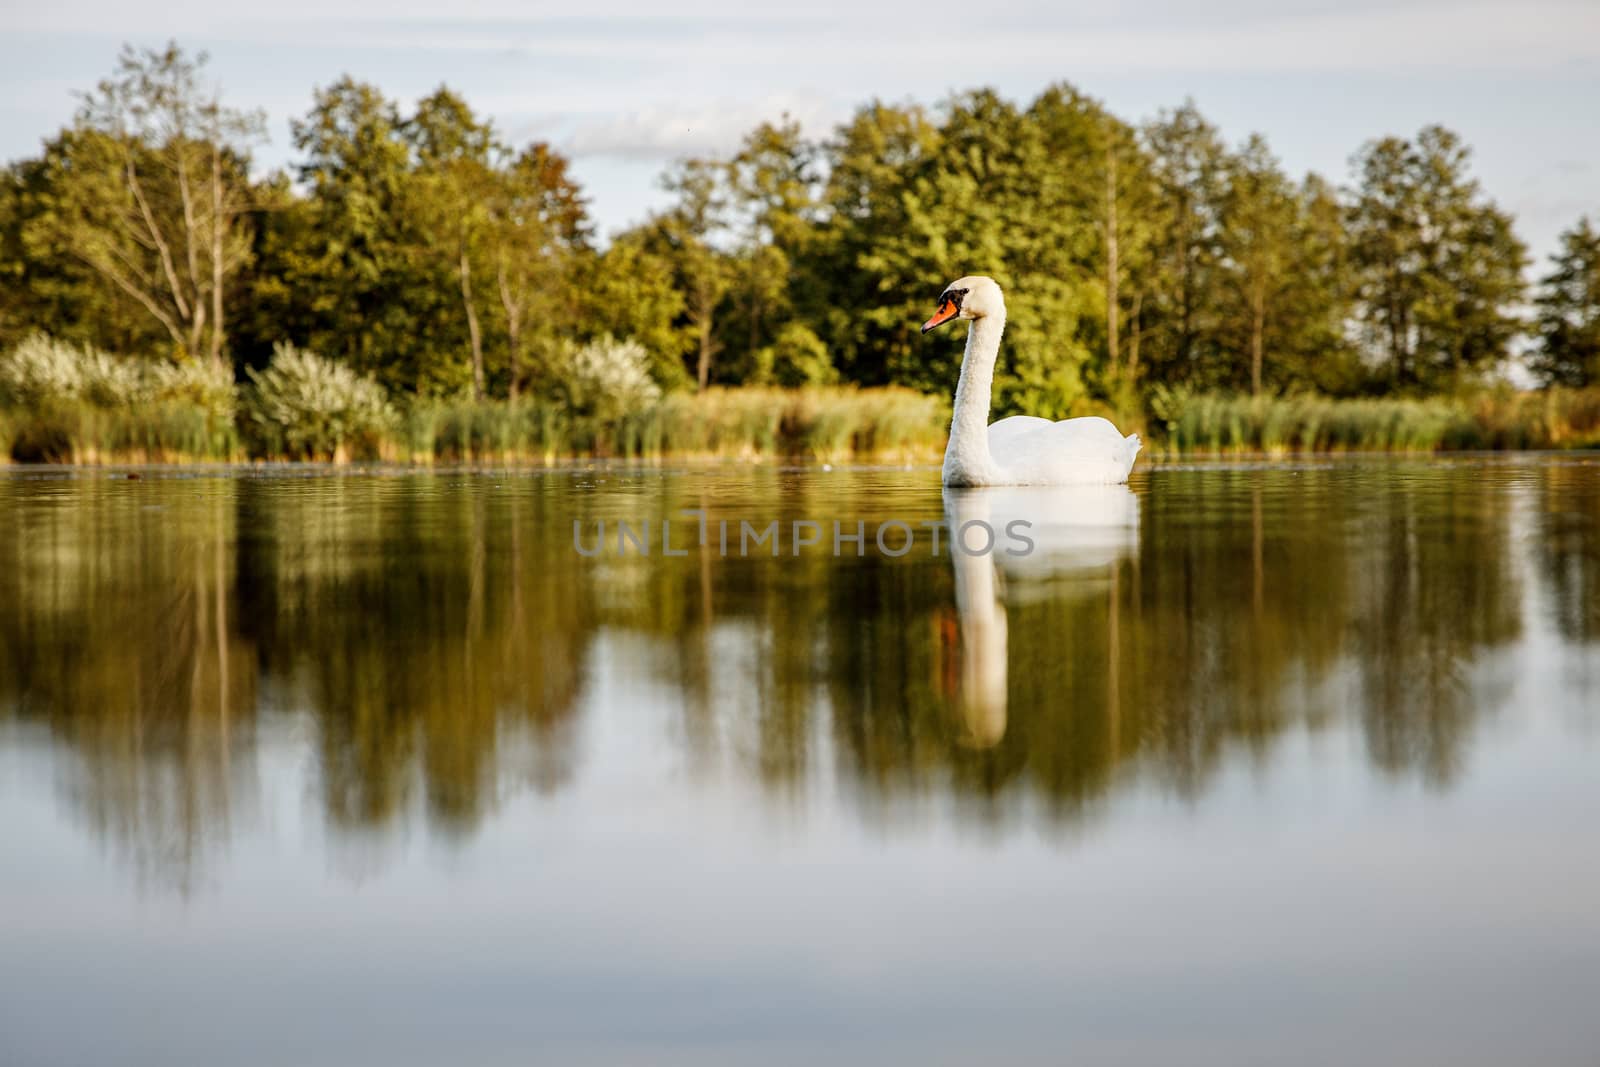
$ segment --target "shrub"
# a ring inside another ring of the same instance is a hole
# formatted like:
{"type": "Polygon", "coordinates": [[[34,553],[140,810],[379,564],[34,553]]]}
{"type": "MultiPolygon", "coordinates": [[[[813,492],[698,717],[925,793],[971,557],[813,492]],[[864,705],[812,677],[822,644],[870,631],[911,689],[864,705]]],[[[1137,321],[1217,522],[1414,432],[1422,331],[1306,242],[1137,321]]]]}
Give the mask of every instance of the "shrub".
{"type": "Polygon", "coordinates": [[[271,458],[312,459],[376,458],[385,436],[397,426],[398,419],[379,383],[348,368],[283,342],[276,346],[271,363],[264,371],[249,370],[250,384],[243,393],[243,413],[255,455],[271,458]]]}
{"type": "Polygon", "coordinates": [[[807,325],[792,321],[782,327],[770,349],[763,350],[762,363],[769,368],[771,379],[778,385],[793,387],[834,384],[839,378],[825,344],[807,325]]]}
{"type": "Polygon", "coordinates": [[[196,359],[180,363],[119,358],[88,346],[77,347],[36,332],[0,357],[0,404],[20,407],[79,402],[105,409],[174,402],[194,404],[212,415],[231,420],[234,413],[235,388],[228,368],[196,359]]]}
{"type": "Polygon", "coordinates": [[[560,387],[565,406],[575,414],[612,420],[655,403],[661,396],[660,388],[650,374],[652,360],[644,347],[634,340],[618,340],[608,335],[583,345],[569,348],[560,387]]]}
{"type": "Polygon", "coordinates": [[[90,352],[58,341],[42,333],[33,333],[0,357],[0,404],[9,407],[30,407],[48,403],[82,398],[85,390],[85,364],[94,357],[90,352]]]}
{"type": "Polygon", "coordinates": [[[236,416],[238,391],[228,368],[206,361],[195,360],[177,364],[153,364],[148,368],[146,386],[148,399],[154,402],[196,408],[210,417],[231,422],[236,416]]]}
{"type": "Polygon", "coordinates": [[[90,347],[75,346],[35,333],[0,357],[0,408],[9,409],[2,442],[5,453],[21,460],[92,463],[105,460],[226,459],[236,453],[234,385],[227,368],[196,361],[181,363],[120,358],[90,347]]]}

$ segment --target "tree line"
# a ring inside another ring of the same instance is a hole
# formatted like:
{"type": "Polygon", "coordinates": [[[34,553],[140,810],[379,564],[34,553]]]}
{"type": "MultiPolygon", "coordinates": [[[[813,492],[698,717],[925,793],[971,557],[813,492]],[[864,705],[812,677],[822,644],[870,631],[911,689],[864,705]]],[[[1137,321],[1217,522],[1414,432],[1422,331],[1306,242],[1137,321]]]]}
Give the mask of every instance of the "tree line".
{"type": "Polygon", "coordinates": [[[1347,396],[1454,392],[1483,383],[1518,357],[1546,384],[1600,385],[1600,232],[1585,218],[1565,232],[1553,261],[1529,284],[1530,258],[1509,217],[1472,178],[1468,146],[1442,126],[1361,145],[1342,186],[1315,174],[1292,179],[1260,135],[1231,145],[1191,102],[1132,124],[1065,82],[1021,106],[986,88],[955,95],[936,108],[871,101],[824,138],[810,138],[788,117],[755,127],[729,155],[679,160],[660,179],[671,200],[649,219],[602,242],[567,158],[546,142],[515,145],[457,94],[442,87],[408,108],[350,76],[315,91],[309,111],[291,123],[294,165],[262,176],[250,164],[265,135],[263,116],[225,104],[198,57],[173,44],[154,50],[123,49],[114,73],[85,95],[75,121],[0,174],[0,348],[38,331],[118,352],[244,368],[264,366],[278,342],[289,342],[373,376],[396,396],[555,397],[577,346],[608,335],[641,344],[657,385],[670,392],[725,384],[892,383],[943,394],[958,375],[959,340],[920,338],[916,328],[943,282],[965,273],[991,273],[1007,291],[1011,317],[995,395],[999,410],[1059,416],[1104,405],[1126,411],[1163,389],[1347,396]]]}

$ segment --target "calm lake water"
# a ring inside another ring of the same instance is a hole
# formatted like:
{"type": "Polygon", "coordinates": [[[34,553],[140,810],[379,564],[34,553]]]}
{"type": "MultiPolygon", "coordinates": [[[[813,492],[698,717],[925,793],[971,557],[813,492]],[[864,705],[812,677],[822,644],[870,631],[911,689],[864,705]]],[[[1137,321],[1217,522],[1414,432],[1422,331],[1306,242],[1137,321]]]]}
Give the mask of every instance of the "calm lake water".
{"type": "Polygon", "coordinates": [[[936,470],[746,467],[500,472],[74,472],[13,468],[0,476],[0,1062],[11,1065],[672,1063],[1587,1064],[1600,1058],[1600,459],[1563,456],[1140,466],[1130,489],[940,493],[936,470]],[[999,534],[989,554],[930,550],[938,522],[999,534]],[[617,542],[617,522],[651,530],[650,553],[617,542]],[[817,521],[820,544],[793,551],[794,522],[817,521]],[[739,550],[740,520],[778,540],[739,550]],[[832,552],[832,522],[866,539],[832,552]]]}

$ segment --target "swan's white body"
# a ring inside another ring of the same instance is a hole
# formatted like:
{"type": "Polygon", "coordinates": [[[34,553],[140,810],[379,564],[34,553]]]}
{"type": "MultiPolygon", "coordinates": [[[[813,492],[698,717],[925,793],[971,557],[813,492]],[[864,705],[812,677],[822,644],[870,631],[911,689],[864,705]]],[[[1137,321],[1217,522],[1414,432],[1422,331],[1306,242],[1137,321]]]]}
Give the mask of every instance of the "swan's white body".
{"type": "Polygon", "coordinates": [[[1126,482],[1142,443],[1137,435],[1123,436],[1109,420],[1097,417],[1076,418],[1057,422],[1030,416],[1013,416],[988,425],[994,368],[1005,323],[1005,305],[998,285],[986,277],[969,277],[951,284],[948,290],[962,293],[958,315],[971,321],[955,398],[952,424],[943,467],[943,484],[954,487],[1025,485],[1115,484],[1126,482]]]}

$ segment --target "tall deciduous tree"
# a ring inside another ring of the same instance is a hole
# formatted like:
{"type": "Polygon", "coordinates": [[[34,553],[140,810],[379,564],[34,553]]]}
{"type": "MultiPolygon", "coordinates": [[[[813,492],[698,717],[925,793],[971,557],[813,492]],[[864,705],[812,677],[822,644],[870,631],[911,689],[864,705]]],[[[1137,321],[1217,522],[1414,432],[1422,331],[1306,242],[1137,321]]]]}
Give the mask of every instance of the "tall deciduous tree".
{"type": "Polygon", "coordinates": [[[688,388],[692,381],[684,365],[685,335],[678,325],[685,312],[685,296],[672,258],[664,248],[654,227],[641,227],[619,234],[600,255],[587,262],[580,297],[585,333],[631,338],[643,345],[652,359],[651,375],[665,390],[688,388]]]}
{"type": "Polygon", "coordinates": [[[691,160],[681,164],[664,178],[663,186],[677,198],[672,208],[657,218],[651,228],[659,245],[673,264],[684,294],[684,308],[694,357],[697,388],[703,391],[710,382],[714,361],[723,346],[717,335],[718,314],[735,279],[728,255],[716,242],[726,238],[727,187],[721,167],[711,161],[691,160]]]}
{"type": "Polygon", "coordinates": [[[919,106],[896,107],[875,101],[859,109],[824,145],[827,177],[822,195],[824,222],[808,247],[806,276],[817,292],[819,308],[812,312],[814,330],[828,341],[835,364],[854,381],[872,385],[901,379],[899,369],[913,365],[921,345],[908,321],[928,299],[928,281],[918,261],[885,254],[884,245],[891,235],[904,232],[915,204],[911,199],[911,186],[936,151],[941,137],[934,119],[919,106]]]}
{"type": "Polygon", "coordinates": [[[735,274],[729,319],[733,320],[725,344],[743,349],[745,378],[769,378],[774,370],[769,364],[776,351],[772,344],[782,324],[797,311],[795,296],[800,296],[801,311],[815,311],[817,288],[803,283],[805,253],[816,229],[818,183],[815,147],[804,140],[798,123],[786,116],[778,124],[762,123],[749,133],[726,166],[735,274]]]}
{"type": "Polygon", "coordinates": [[[1159,215],[1165,231],[1158,236],[1154,313],[1162,327],[1152,338],[1150,356],[1154,371],[1168,379],[1204,385],[1216,384],[1215,304],[1218,291],[1216,268],[1220,205],[1228,155],[1216,128],[1200,114],[1193,101],[1161,114],[1143,130],[1162,204],[1159,215]]]}
{"type": "MultiPolygon", "coordinates": [[[[998,411],[1062,418],[1085,399],[1100,310],[1092,258],[1096,235],[1082,213],[1083,199],[1062,175],[1071,171],[1052,155],[1053,125],[1035,117],[1036,107],[1021,111],[989,89],[958,96],[949,105],[936,164],[917,182],[918,203],[925,208],[919,235],[939,256],[922,272],[917,294],[918,312],[927,305],[927,290],[965,273],[991,273],[1008,291],[1008,340],[996,376],[994,402],[998,411]]],[[[957,357],[950,339],[939,339],[939,371],[931,387],[946,391],[957,378],[957,357]]]]}
{"type": "Polygon", "coordinates": [[[533,143],[495,171],[489,205],[490,217],[486,240],[492,262],[506,345],[507,390],[511,399],[517,399],[527,371],[529,327],[537,322],[544,326],[536,355],[541,366],[548,364],[554,354],[551,344],[576,330],[579,324],[578,273],[589,250],[590,227],[581,191],[569,174],[567,160],[544,143],[533,143]]]}
{"type": "Polygon", "coordinates": [[[1360,310],[1371,356],[1386,363],[1393,386],[1435,389],[1465,382],[1469,376],[1506,358],[1519,325],[1513,311],[1523,292],[1524,247],[1512,230],[1510,218],[1485,197],[1467,173],[1469,151],[1453,132],[1434,125],[1423,130],[1414,143],[1393,136],[1368,144],[1354,159],[1355,182],[1347,219],[1360,310]]]}
{"type": "Polygon", "coordinates": [[[1548,383],[1583,387],[1600,384],[1600,233],[1586,216],[1561,235],[1561,247],[1553,258],[1552,270],[1541,279],[1537,300],[1537,345],[1532,358],[1533,369],[1548,383]]]}
{"type": "Polygon", "coordinates": [[[1218,235],[1220,273],[1229,288],[1221,310],[1223,321],[1234,326],[1233,335],[1244,339],[1247,355],[1251,395],[1261,394],[1268,324],[1282,317],[1281,298],[1296,282],[1298,202],[1294,190],[1262,138],[1254,135],[1228,164],[1220,205],[1218,235]]]}
{"type": "Polygon", "coordinates": [[[1110,383],[1136,384],[1139,378],[1141,349],[1144,333],[1143,308],[1150,295],[1156,242],[1161,226],[1161,206],[1152,177],[1149,158],[1139,143],[1135,130],[1109,114],[1102,121],[1102,143],[1097,158],[1101,191],[1099,217],[1106,292],[1106,352],[1110,383]]]}
{"type": "Polygon", "coordinates": [[[190,58],[173,42],[158,50],[123,49],[116,72],[85,97],[74,127],[46,146],[48,208],[37,215],[24,238],[38,254],[74,257],[156,321],[179,351],[221,363],[227,340],[227,290],[249,255],[250,243],[243,217],[250,204],[249,147],[264,135],[261,115],[225,107],[217,90],[203,82],[205,53],[190,58]]]}
{"type": "Polygon", "coordinates": [[[1161,206],[1155,193],[1149,159],[1132,128],[1108,112],[1101,103],[1065,83],[1050,87],[1029,107],[1028,119],[1039,127],[1044,143],[1045,165],[1041,209],[1058,223],[1052,240],[1064,258],[1052,268],[1085,293],[1098,295],[1099,307],[1082,309],[1079,341],[1103,355],[1102,380],[1107,392],[1119,394],[1138,374],[1141,316],[1154,241],[1159,231],[1161,206]]]}
{"type": "MultiPolygon", "coordinates": [[[[1004,412],[1063,415],[1086,396],[1085,370],[1093,354],[1091,338],[1099,310],[1098,287],[1083,285],[1095,238],[1070,202],[1071,188],[1054,173],[1066,165],[1052,157],[1043,125],[992,91],[980,90],[949,100],[943,124],[910,144],[898,169],[855,160],[849,183],[829,190],[847,194],[831,225],[861,230],[827,243],[854,251],[852,267],[863,284],[841,300],[840,313],[863,318],[875,342],[880,379],[938,392],[948,390],[959,374],[959,335],[920,339],[916,328],[937,288],[957,276],[979,273],[993,275],[1008,292],[1008,342],[995,381],[994,406],[1004,412]],[[861,175],[884,188],[862,188],[861,175]]],[[[868,144],[882,132],[882,108],[862,115],[844,134],[868,144]]],[[[904,136],[917,128],[904,120],[889,128],[904,136]]]]}
{"type": "Polygon", "coordinates": [[[26,280],[28,262],[22,239],[22,226],[24,217],[22,164],[12,164],[0,169],[0,346],[8,346],[21,338],[23,324],[29,316],[26,280]]]}
{"type": "MultiPolygon", "coordinates": [[[[303,154],[298,172],[311,206],[301,235],[286,235],[281,253],[312,323],[306,337],[296,339],[323,354],[345,358],[361,370],[377,374],[390,387],[425,393],[454,390],[471,370],[458,360],[457,336],[444,325],[458,304],[450,276],[435,256],[420,258],[415,251],[429,238],[410,208],[413,153],[398,106],[373,86],[346,77],[316,92],[311,111],[291,125],[296,148],[303,154]]],[[[300,231],[299,220],[289,215],[282,220],[300,231]]]]}
{"type": "Polygon", "coordinates": [[[416,153],[416,174],[408,186],[414,215],[429,233],[420,250],[440,256],[455,278],[469,341],[473,397],[482,400],[487,390],[483,328],[478,308],[484,294],[474,291],[475,264],[488,254],[484,238],[490,226],[490,202],[496,191],[492,158],[499,149],[490,124],[478,119],[460,96],[442,87],[420,101],[416,111],[403,128],[416,153]]]}
{"type": "Polygon", "coordinates": [[[56,139],[43,157],[19,161],[0,169],[0,348],[7,348],[39,329],[64,339],[120,352],[153,352],[172,345],[171,337],[156,318],[58,242],[63,228],[54,214],[60,201],[59,144],[74,137],[69,130],[56,139]]]}
{"type": "Polygon", "coordinates": [[[1281,384],[1312,388],[1339,395],[1355,394],[1365,386],[1368,375],[1350,338],[1349,326],[1354,312],[1348,236],[1337,191],[1325,178],[1309,174],[1297,189],[1297,214],[1289,282],[1279,291],[1276,336],[1268,335],[1281,384]]]}

